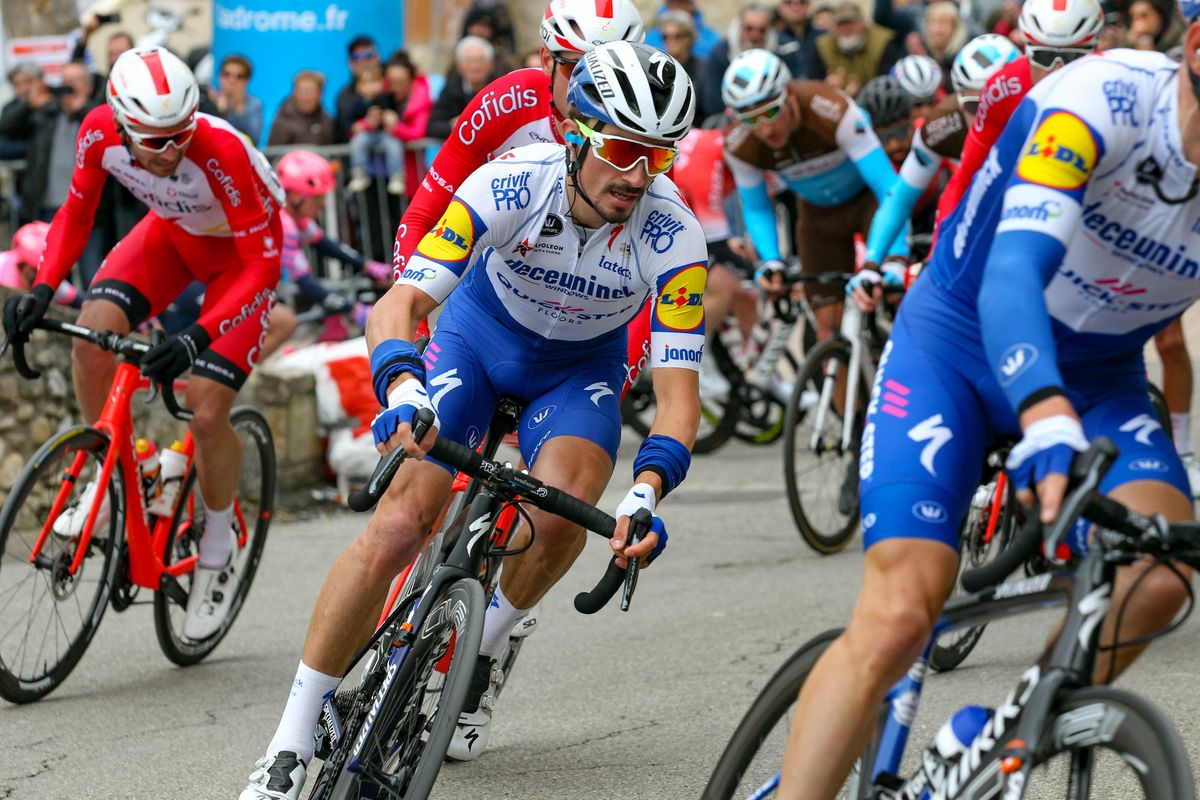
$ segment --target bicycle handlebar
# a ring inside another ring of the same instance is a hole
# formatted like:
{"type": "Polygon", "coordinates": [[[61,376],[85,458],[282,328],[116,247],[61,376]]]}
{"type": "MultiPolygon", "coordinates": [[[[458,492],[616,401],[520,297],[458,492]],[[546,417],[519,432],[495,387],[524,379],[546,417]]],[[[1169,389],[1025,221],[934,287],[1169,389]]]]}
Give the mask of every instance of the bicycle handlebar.
{"type": "MultiPolygon", "coordinates": [[[[135,365],[140,363],[140,357],[150,350],[153,345],[110,331],[99,331],[73,323],[44,317],[34,328],[54,333],[60,333],[87,341],[97,347],[124,357],[135,365]]],[[[29,337],[9,335],[0,344],[0,358],[11,344],[14,364],[19,374],[26,379],[35,380],[41,377],[41,370],[30,366],[24,350],[29,337]]],[[[153,401],[156,392],[161,391],[163,403],[172,416],[183,421],[190,421],[194,415],[192,411],[180,405],[174,393],[173,382],[152,382],[148,402],[153,401]]]]}
{"type": "Polygon", "coordinates": [[[1101,437],[1092,442],[1088,450],[1076,456],[1071,467],[1071,487],[1056,521],[1046,530],[1033,512],[1003,553],[993,561],[964,573],[961,582],[965,591],[975,592],[997,584],[1037,552],[1044,541],[1048,552],[1053,553],[1077,519],[1082,517],[1101,527],[1101,540],[1138,552],[1175,557],[1193,566],[1200,564],[1200,523],[1189,521],[1168,524],[1160,517],[1150,517],[1132,510],[1111,498],[1098,495],[1100,482],[1117,457],[1117,448],[1109,438],[1101,437]]]}
{"type": "MultiPolygon", "coordinates": [[[[444,437],[439,437],[426,454],[474,478],[482,479],[513,499],[518,497],[549,513],[554,514],[596,533],[611,539],[615,532],[616,520],[605,512],[580,499],[545,484],[526,473],[498,462],[485,459],[476,451],[444,437]]],[[[582,613],[594,613],[604,606],[623,582],[626,588],[621,608],[626,611],[632,596],[638,570],[638,559],[630,559],[627,568],[616,567],[614,555],[605,574],[594,589],[576,596],[575,606],[582,613]]],[[[348,504],[355,511],[367,511],[377,503],[406,457],[404,448],[396,448],[380,460],[366,485],[349,496],[348,504]]],[[[433,415],[427,410],[420,410],[414,420],[413,433],[415,441],[421,441],[432,425],[433,415]]],[[[649,518],[644,521],[644,528],[631,526],[631,543],[635,543],[649,526],[649,518]]]]}

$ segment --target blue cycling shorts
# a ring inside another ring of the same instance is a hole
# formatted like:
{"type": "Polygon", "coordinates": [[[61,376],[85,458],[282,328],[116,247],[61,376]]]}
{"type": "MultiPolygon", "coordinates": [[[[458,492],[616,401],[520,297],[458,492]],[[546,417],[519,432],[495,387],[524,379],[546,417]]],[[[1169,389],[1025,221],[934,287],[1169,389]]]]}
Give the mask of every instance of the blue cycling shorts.
{"type": "MultiPolygon", "coordinates": [[[[960,526],[981,476],[986,449],[999,437],[1020,437],[1018,421],[985,360],[977,323],[955,309],[954,300],[930,280],[917,281],[903,304],[877,370],[862,439],[859,470],[865,547],[887,538],[919,538],[937,540],[957,549],[960,526]]],[[[1190,496],[1186,473],[1169,434],[1160,426],[1151,403],[1141,357],[1063,367],[1069,398],[1080,414],[1086,437],[1109,436],[1121,453],[1101,485],[1103,493],[1134,480],[1161,480],[1190,496]]]]}
{"type": "Polygon", "coordinates": [[[444,307],[423,357],[427,368],[426,387],[441,422],[440,435],[474,448],[480,444],[500,396],[509,395],[527,403],[517,431],[521,454],[531,469],[544,443],[558,436],[577,436],[596,443],[615,461],[621,433],[620,395],[625,378],[626,342],[623,333],[599,342],[581,342],[574,351],[543,352],[535,337],[514,332],[456,291],[444,307]]]}

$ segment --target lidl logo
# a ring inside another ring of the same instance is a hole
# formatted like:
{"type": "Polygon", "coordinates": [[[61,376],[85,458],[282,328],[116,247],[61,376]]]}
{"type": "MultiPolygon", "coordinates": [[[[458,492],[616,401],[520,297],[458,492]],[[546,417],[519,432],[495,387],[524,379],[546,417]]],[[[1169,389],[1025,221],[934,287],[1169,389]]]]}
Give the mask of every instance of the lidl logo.
{"type": "Polygon", "coordinates": [[[1056,112],[1047,116],[1038,127],[1018,163],[1017,170],[1019,176],[1029,182],[1061,190],[1071,190],[1081,188],[1087,181],[1096,163],[1098,151],[1095,139],[1086,124],[1075,115],[1065,112],[1056,112]]]}
{"type": "Polygon", "coordinates": [[[679,269],[662,287],[656,306],[656,317],[659,323],[670,330],[687,331],[694,330],[703,323],[704,316],[703,303],[703,293],[706,285],[707,271],[703,265],[693,265],[679,269]]]}
{"type": "Polygon", "coordinates": [[[463,260],[469,253],[474,243],[475,229],[469,209],[460,200],[452,200],[438,224],[422,239],[418,247],[418,253],[433,260],[444,262],[454,262],[463,260]]]}

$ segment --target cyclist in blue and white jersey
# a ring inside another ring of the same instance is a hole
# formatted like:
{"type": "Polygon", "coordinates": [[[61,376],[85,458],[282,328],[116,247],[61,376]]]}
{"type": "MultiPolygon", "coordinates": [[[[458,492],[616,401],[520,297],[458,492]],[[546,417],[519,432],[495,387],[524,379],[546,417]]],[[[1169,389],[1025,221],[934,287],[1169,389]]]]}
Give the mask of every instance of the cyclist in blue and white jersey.
{"type": "Polygon", "coordinates": [[[979,93],[989,77],[1019,56],[1020,52],[1008,38],[993,34],[984,34],[968,42],[955,58],[950,74],[956,92],[936,106],[913,134],[911,147],[900,168],[899,176],[873,216],[867,241],[866,265],[847,286],[847,291],[854,294],[856,303],[866,311],[874,307],[874,299],[859,284],[873,282],[899,286],[904,284],[907,261],[885,261],[888,249],[910,220],[913,210],[947,160],[957,163],[977,106],[979,93]]]}
{"type": "MultiPolygon", "coordinates": [[[[1040,82],[1022,102],[955,211],[947,218],[930,266],[902,305],[873,386],[860,463],[866,573],[852,621],[815,666],[800,695],[786,753],[781,798],[830,798],[836,794],[871,728],[869,722],[887,691],[921,653],[957,572],[958,529],[980,475],[985,449],[996,433],[1020,437],[1006,464],[1014,485],[1028,503],[1036,492],[1043,521],[1058,515],[1071,459],[1095,436],[1111,437],[1121,452],[1101,489],[1136,510],[1176,520],[1192,518],[1187,477],[1169,436],[1159,425],[1149,401],[1142,354],[1145,343],[1200,296],[1200,201],[1196,177],[1200,156],[1200,9],[1191,4],[1182,65],[1158,53],[1120,50],[1081,59],[1040,82]]],[[[1186,584],[1152,561],[1121,569],[1110,606],[1124,609],[1119,638],[1128,642],[1167,625],[1186,598],[1186,584]]],[[[1141,649],[1133,647],[1097,657],[1097,680],[1128,665],[1141,649]]],[[[1112,641],[1116,615],[1107,616],[1099,633],[1102,645],[1112,641]]],[[[1076,531],[1068,542],[1076,552],[1087,548],[1086,531],[1076,531]]]]}
{"type": "MultiPolygon", "coordinates": [[[[724,75],[721,92],[726,105],[736,116],[736,124],[726,133],[726,156],[741,199],[746,230],[762,261],[757,273],[762,287],[777,294],[782,291],[782,264],[775,210],[766,186],[767,172],[776,173],[796,195],[800,209],[795,245],[804,269],[813,272],[832,271],[853,272],[856,262],[853,234],[866,232],[878,201],[882,201],[897,175],[869,122],[850,96],[819,81],[792,81],[790,71],[773,52],[752,48],[734,58],[724,75]]],[[[806,293],[815,301],[818,338],[826,338],[833,333],[838,306],[828,304],[841,298],[837,290],[811,286],[806,293]]],[[[907,255],[907,241],[903,241],[896,251],[907,255]]]]}
{"type": "MultiPolygon", "coordinates": [[[[668,55],[645,45],[623,41],[597,46],[574,68],[569,85],[565,145],[550,143],[517,148],[481,167],[461,184],[437,225],[423,238],[397,282],[374,308],[368,327],[374,389],[384,408],[372,426],[382,452],[403,446],[414,458],[404,462],[362,534],[338,557],[320,595],[282,721],[241,800],[294,799],[300,793],[323,698],[335,688],[352,657],[369,638],[392,579],[417,553],[451,489],[451,470],[421,458],[439,434],[473,447],[478,444],[500,395],[526,399],[519,438],[523,456],[536,477],[592,503],[598,500],[611,475],[621,431],[619,401],[626,365],[626,325],[652,293],[651,356],[658,414],[634,461],[633,485],[614,513],[620,522],[611,546],[618,556],[648,558],[667,541],[661,523],[637,545],[626,546],[628,514],[655,505],[685,478],[699,419],[698,368],[704,344],[703,297],[707,273],[705,236],[666,173],[693,119],[696,95],[683,67],[668,55]],[[422,357],[411,344],[418,322],[445,302],[435,333],[422,357]],[[414,443],[410,422],[419,409],[435,409],[441,429],[414,443]]],[[[485,622],[478,671],[450,756],[473,759],[487,746],[491,705],[481,701],[513,627],[565,573],[584,546],[584,531],[560,518],[531,510],[537,534],[528,551],[507,561],[485,622]]]]}

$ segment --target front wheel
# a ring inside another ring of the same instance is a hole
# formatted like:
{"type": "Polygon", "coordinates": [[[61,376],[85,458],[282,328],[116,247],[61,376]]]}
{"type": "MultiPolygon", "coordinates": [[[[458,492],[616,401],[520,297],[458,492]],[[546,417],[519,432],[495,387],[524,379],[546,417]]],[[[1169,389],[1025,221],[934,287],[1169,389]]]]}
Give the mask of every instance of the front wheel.
{"type": "Polygon", "coordinates": [[[843,549],[857,531],[859,516],[858,479],[858,449],[869,388],[860,381],[857,401],[849,409],[855,416],[850,443],[843,447],[843,414],[849,405],[839,392],[846,392],[846,378],[850,357],[850,344],[841,339],[830,339],[820,344],[807,355],[789,402],[784,429],[784,470],[789,506],[801,537],[819,554],[833,554],[843,549]]]}
{"type": "Polygon", "coordinates": [[[74,512],[89,481],[97,479],[109,447],[109,437],[94,428],[82,426],[71,429],[42,445],[20,474],[0,513],[0,697],[15,703],[29,703],[45,697],[65,680],[85,652],[106,610],[122,559],[118,557],[124,525],[124,485],[118,464],[106,488],[109,519],[98,518],[84,557],[74,574],[69,570],[78,553],[80,536],[66,537],[49,531],[34,564],[30,555],[60,493],[59,516],[74,512]]]}
{"type": "MultiPolygon", "coordinates": [[[[231,411],[230,422],[242,446],[239,484],[234,502],[233,529],[238,538],[238,547],[234,554],[235,575],[240,575],[228,615],[217,632],[202,640],[191,640],[182,634],[187,594],[191,585],[191,573],[180,578],[183,592],[159,591],[154,594],[155,627],[161,649],[170,661],[183,666],[194,665],[214,650],[232,626],[245,601],[262,555],[273,511],[276,474],[273,438],[265,420],[256,409],[239,406],[231,411]]],[[[164,567],[197,554],[203,527],[203,505],[194,467],[187,472],[172,517],[163,555],[164,567]]]]}

